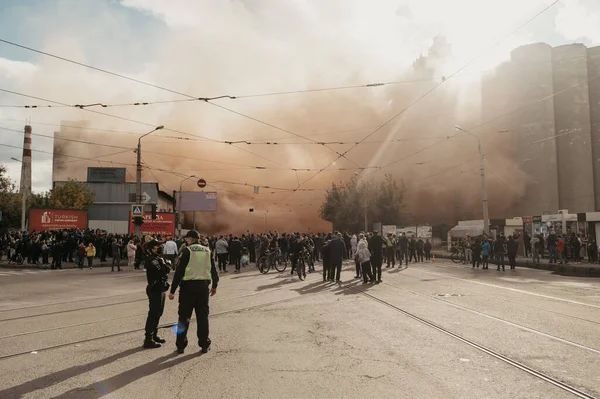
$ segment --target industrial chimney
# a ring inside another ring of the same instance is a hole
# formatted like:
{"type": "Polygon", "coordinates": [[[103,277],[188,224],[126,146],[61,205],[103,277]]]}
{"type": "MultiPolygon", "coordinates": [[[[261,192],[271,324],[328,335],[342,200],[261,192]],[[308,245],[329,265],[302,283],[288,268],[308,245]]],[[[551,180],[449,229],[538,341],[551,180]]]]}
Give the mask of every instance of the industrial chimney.
{"type": "Polygon", "coordinates": [[[24,138],[22,158],[21,180],[20,185],[20,192],[22,196],[21,230],[25,232],[25,219],[27,198],[31,195],[32,183],[32,166],[31,143],[32,142],[31,135],[32,131],[30,125],[26,125],[24,129],[24,138]]]}
{"type": "Polygon", "coordinates": [[[30,125],[26,125],[24,129],[24,138],[22,158],[21,180],[20,183],[20,192],[23,193],[28,197],[31,193],[31,189],[32,164],[31,145],[32,141],[31,136],[32,130],[30,125]]]}

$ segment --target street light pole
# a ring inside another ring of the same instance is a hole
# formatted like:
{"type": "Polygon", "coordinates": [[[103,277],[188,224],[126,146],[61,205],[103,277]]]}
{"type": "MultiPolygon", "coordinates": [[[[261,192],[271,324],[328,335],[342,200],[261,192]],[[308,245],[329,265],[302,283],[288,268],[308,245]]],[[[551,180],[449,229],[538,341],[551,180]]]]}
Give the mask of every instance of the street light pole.
{"type": "Polygon", "coordinates": [[[472,133],[464,129],[459,126],[455,126],[455,130],[461,131],[470,135],[477,139],[479,156],[480,160],[480,169],[482,197],[483,214],[484,228],[484,233],[489,236],[489,226],[490,224],[488,206],[487,191],[485,173],[485,168],[484,155],[482,149],[481,142],[479,136],[472,133]]]}
{"type": "MultiPolygon", "coordinates": [[[[26,210],[27,194],[27,190],[20,186],[20,190],[22,198],[21,222],[21,232],[24,232],[26,228],[25,223],[26,225],[26,210]]],[[[23,161],[13,157],[11,157],[11,161],[12,160],[22,163],[23,161]]]]}
{"type": "MultiPolygon", "coordinates": [[[[182,220],[181,207],[181,195],[183,182],[192,178],[196,178],[196,175],[192,175],[180,181],[180,187],[179,194],[177,200],[177,211],[179,216],[178,231],[178,236],[181,237],[181,231],[182,223],[181,218],[182,220]]],[[[195,221],[195,216],[194,218],[194,223],[195,221]]]]}
{"type": "MultiPolygon", "coordinates": [[[[141,139],[146,136],[156,131],[164,128],[164,126],[162,125],[157,127],[151,131],[143,135],[138,138],[137,151],[137,161],[136,184],[136,204],[141,202],[142,189],[141,188],[142,173],[141,156],[141,139]]],[[[135,235],[139,237],[141,234],[141,224],[136,223],[134,227],[134,231],[135,235]]]]}

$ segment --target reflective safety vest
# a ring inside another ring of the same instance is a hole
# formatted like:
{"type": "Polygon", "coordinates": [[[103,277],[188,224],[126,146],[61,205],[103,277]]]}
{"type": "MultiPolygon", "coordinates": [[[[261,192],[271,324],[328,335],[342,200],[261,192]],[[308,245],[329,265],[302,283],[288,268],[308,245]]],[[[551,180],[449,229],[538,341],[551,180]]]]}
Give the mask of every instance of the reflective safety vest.
{"type": "Polygon", "coordinates": [[[211,254],[210,249],[199,244],[196,243],[186,248],[190,251],[190,258],[185,270],[183,281],[196,280],[211,280],[211,254]]]}

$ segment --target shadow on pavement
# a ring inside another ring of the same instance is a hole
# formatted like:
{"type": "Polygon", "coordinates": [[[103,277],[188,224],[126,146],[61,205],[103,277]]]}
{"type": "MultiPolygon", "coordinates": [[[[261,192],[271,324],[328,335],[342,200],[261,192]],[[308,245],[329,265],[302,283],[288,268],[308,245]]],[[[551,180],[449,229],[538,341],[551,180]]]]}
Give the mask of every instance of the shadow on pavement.
{"type": "Polygon", "coordinates": [[[72,378],[86,373],[98,368],[114,362],[143,350],[140,346],[125,351],[84,365],[74,366],[64,370],[40,377],[17,386],[0,391],[0,398],[20,398],[25,395],[34,391],[44,389],[72,378]]]}
{"type": "Polygon", "coordinates": [[[302,295],[303,294],[309,294],[318,292],[326,290],[330,290],[328,289],[331,288],[331,282],[327,281],[319,281],[304,285],[303,285],[297,288],[292,289],[302,295]]]}
{"type": "Polygon", "coordinates": [[[256,291],[261,291],[269,289],[274,288],[280,287],[287,284],[294,283],[294,279],[288,275],[284,278],[276,279],[279,280],[271,284],[264,285],[258,286],[256,287],[256,291]]]}
{"type": "Polygon", "coordinates": [[[98,399],[116,391],[140,379],[182,363],[191,359],[201,356],[201,352],[195,352],[190,354],[180,357],[175,353],[160,357],[140,366],[123,372],[107,379],[90,384],[84,387],[75,388],[58,396],[53,399],[98,399]],[[169,361],[171,359],[175,360],[169,361]]]}

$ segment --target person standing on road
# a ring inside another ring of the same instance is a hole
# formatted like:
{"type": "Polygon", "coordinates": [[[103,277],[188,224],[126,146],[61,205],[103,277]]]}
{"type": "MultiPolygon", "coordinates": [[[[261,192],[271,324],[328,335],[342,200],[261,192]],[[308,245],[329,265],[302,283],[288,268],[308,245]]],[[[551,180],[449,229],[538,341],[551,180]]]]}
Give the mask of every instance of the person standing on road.
{"type": "Polygon", "coordinates": [[[92,269],[93,260],[96,255],[96,249],[91,241],[90,241],[88,245],[85,250],[89,269],[92,269]]]}
{"type": "Polygon", "coordinates": [[[167,241],[165,242],[164,246],[164,250],[165,258],[170,261],[173,266],[174,264],[176,256],[177,258],[178,250],[177,245],[174,240],[173,237],[169,237],[167,241]]]}
{"type": "Polygon", "coordinates": [[[533,236],[530,240],[531,251],[532,255],[532,263],[537,265],[538,263],[539,265],[540,257],[540,249],[541,243],[540,239],[537,235],[533,235],[533,236]]]}
{"type": "Polygon", "coordinates": [[[197,320],[197,333],[198,343],[203,353],[207,353],[211,343],[209,336],[209,292],[211,297],[216,294],[219,278],[210,249],[206,246],[199,244],[200,234],[193,230],[187,233],[185,238],[188,245],[183,251],[173,278],[169,299],[172,300],[177,289],[180,285],[177,334],[176,343],[178,353],[183,353],[188,343],[187,336],[191,315],[194,310],[197,320]],[[209,285],[212,281],[212,285],[209,291],[209,285]]]}
{"type": "Polygon", "coordinates": [[[470,233],[466,233],[465,239],[463,240],[462,244],[465,256],[465,262],[467,263],[471,263],[472,261],[472,251],[471,247],[472,243],[470,235],[470,233]]]}
{"type": "Polygon", "coordinates": [[[381,282],[382,273],[383,253],[383,249],[385,244],[384,238],[379,235],[377,231],[374,231],[373,235],[368,242],[368,247],[371,255],[370,260],[373,270],[373,276],[375,280],[381,282]]]}
{"type": "Polygon", "coordinates": [[[240,265],[242,255],[243,247],[241,242],[236,235],[229,245],[229,252],[231,256],[231,260],[235,268],[235,273],[240,273],[241,269],[241,263],[240,265]]]}
{"type": "Polygon", "coordinates": [[[511,270],[515,270],[516,266],[516,258],[518,250],[518,241],[513,237],[515,236],[510,235],[508,239],[507,246],[507,256],[509,261],[509,265],[511,270]]]}
{"type": "Polygon", "coordinates": [[[367,242],[363,234],[360,234],[360,238],[357,247],[357,251],[356,255],[358,259],[357,260],[361,267],[363,280],[363,284],[366,284],[370,282],[380,284],[372,274],[371,269],[370,258],[370,254],[367,242]]]}
{"type": "Polygon", "coordinates": [[[120,264],[121,259],[120,252],[121,242],[116,240],[114,238],[111,244],[112,255],[112,259],[111,272],[114,272],[115,262],[117,266],[119,272],[121,271],[120,264]]]}
{"type": "Polygon", "coordinates": [[[344,241],[340,232],[336,232],[333,238],[330,243],[330,259],[333,271],[335,271],[335,277],[337,282],[341,282],[341,275],[342,263],[344,258],[347,253],[347,249],[344,241]]]}
{"type": "Polygon", "coordinates": [[[164,308],[166,291],[170,288],[168,282],[169,267],[162,256],[164,250],[161,242],[153,239],[146,244],[147,254],[145,261],[145,266],[148,284],[146,290],[149,302],[149,310],[145,326],[145,339],[142,346],[147,349],[158,348],[166,341],[158,336],[158,327],[164,308]]]}
{"type": "Polygon", "coordinates": [[[497,271],[500,271],[500,267],[502,267],[502,271],[506,270],[505,269],[505,261],[506,249],[505,240],[503,235],[500,235],[494,244],[494,253],[497,257],[498,262],[497,267],[497,271]]]}
{"type": "Polygon", "coordinates": [[[429,240],[428,238],[427,238],[424,244],[425,258],[426,261],[431,261],[431,255],[432,245],[429,240]]]}
{"type": "Polygon", "coordinates": [[[129,240],[128,244],[127,245],[127,249],[128,265],[130,270],[133,270],[134,266],[135,266],[135,262],[137,247],[134,243],[133,240],[129,240]]]}
{"type": "Polygon", "coordinates": [[[422,238],[419,237],[416,243],[417,255],[418,262],[424,262],[423,256],[424,248],[424,243],[422,239],[422,238]]]}
{"type": "Polygon", "coordinates": [[[482,269],[487,270],[489,267],[488,260],[491,250],[491,246],[488,240],[484,237],[484,238],[481,244],[482,267],[482,269]]]}
{"type": "Polygon", "coordinates": [[[472,267],[475,268],[475,267],[479,268],[481,261],[481,241],[479,237],[476,237],[472,245],[472,267]]]}
{"type": "Polygon", "coordinates": [[[227,272],[226,268],[228,259],[228,244],[223,235],[221,235],[215,245],[215,249],[217,254],[219,266],[219,270],[225,273],[227,272]]]}
{"type": "Polygon", "coordinates": [[[406,235],[406,233],[402,233],[402,235],[398,240],[398,244],[400,249],[400,253],[399,266],[402,266],[402,262],[404,259],[405,263],[405,264],[408,268],[409,258],[409,254],[408,250],[409,246],[409,241],[406,235]]]}
{"type": "Polygon", "coordinates": [[[394,238],[393,237],[392,233],[388,233],[386,238],[385,241],[385,252],[387,263],[386,268],[390,268],[390,262],[391,264],[391,268],[395,268],[395,247],[396,243],[394,238]]]}

